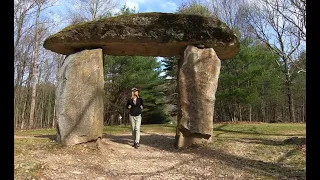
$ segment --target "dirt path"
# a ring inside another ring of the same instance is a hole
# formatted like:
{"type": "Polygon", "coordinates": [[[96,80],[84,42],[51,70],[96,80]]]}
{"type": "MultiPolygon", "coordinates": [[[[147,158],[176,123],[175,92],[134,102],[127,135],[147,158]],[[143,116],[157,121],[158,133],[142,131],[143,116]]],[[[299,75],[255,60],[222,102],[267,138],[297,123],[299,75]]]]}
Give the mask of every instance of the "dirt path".
{"type": "MultiPolygon", "coordinates": [[[[41,147],[35,148],[29,153],[32,159],[40,164],[41,173],[38,175],[39,179],[90,179],[94,180],[139,179],[163,179],[167,180],[172,179],[244,179],[259,179],[260,175],[259,171],[263,171],[264,166],[271,166],[265,162],[254,161],[244,166],[245,161],[229,154],[223,153],[207,148],[202,148],[178,151],[173,147],[174,139],[174,134],[163,134],[151,133],[152,134],[141,133],[141,147],[138,149],[133,148],[130,134],[114,135],[105,135],[102,139],[98,146],[94,143],[88,143],[75,146],[54,148],[49,150],[41,147]],[[257,170],[249,170],[256,168],[257,170]]],[[[25,156],[15,155],[15,166],[19,167],[19,163],[25,156]]],[[[241,152],[245,151],[243,143],[235,143],[233,149],[242,148],[241,152]]],[[[29,178],[15,175],[15,179],[24,179],[29,178]]],[[[18,136],[14,138],[31,138],[27,137],[18,136]]],[[[30,137],[34,139],[40,137],[30,137]]]]}

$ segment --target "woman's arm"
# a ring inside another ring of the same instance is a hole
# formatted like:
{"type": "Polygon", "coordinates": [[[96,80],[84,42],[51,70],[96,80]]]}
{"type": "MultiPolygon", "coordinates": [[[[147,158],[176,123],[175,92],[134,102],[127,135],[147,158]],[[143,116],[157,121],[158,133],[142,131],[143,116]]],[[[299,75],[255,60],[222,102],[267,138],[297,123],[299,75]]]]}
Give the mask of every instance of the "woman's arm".
{"type": "Polygon", "coordinates": [[[141,103],[140,108],[143,109],[143,101],[141,97],[140,99],[141,103]]]}
{"type": "Polygon", "coordinates": [[[127,101],[126,108],[130,109],[131,107],[130,103],[130,99],[127,101]]]}

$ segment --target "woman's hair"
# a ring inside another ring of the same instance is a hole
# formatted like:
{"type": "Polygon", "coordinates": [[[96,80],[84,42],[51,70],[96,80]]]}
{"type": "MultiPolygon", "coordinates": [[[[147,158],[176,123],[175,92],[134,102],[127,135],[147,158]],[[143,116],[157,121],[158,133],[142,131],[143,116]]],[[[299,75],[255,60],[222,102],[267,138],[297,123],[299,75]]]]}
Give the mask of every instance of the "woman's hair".
{"type": "MultiPolygon", "coordinates": [[[[131,93],[131,97],[133,100],[134,96],[135,91],[132,91],[131,93]]],[[[137,95],[137,98],[139,98],[139,95],[137,95]]],[[[138,91],[137,90],[137,92],[138,92],[138,91]]]]}

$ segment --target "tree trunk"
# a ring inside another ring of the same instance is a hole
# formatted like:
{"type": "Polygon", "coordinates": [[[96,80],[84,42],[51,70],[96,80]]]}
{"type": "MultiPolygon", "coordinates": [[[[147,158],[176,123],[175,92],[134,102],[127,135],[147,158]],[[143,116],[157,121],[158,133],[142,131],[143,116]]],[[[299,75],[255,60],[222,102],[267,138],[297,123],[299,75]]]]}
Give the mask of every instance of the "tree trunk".
{"type": "Polygon", "coordinates": [[[282,58],[284,61],[285,74],[286,84],[287,95],[288,99],[289,111],[290,122],[295,122],[295,114],[293,101],[292,92],[291,80],[292,80],[291,78],[290,71],[288,63],[288,59],[286,57],[282,57],[282,58]]]}
{"type": "Polygon", "coordinates": [[[45,97],[45,89],[43,88],[42,92],[42,96],[43,98],[41,100],[39,95],[39,99],[41,102],[41,108],[40,111],[41,109],[40,118],[40,128],[43,128],[44,116],[44,103],[46,99],[44,97],[45,97]]]}
{"type": "Polygon", "coordinates": [[[40,82],[42,74],[42,68],[38,68],[38,70],[37,74],[38,74],[37,80],[37,84],[40,84],[40,82]]]}
{"type": "Polygon", "coordinates": [[[239,121],[242,121],[242,111],[240,103],[238,106],[239,110],[239,121]]]}
{"type": "Polygon", "coordinates": [[[56,122],[55,124],[56,120],[56,105],[54,105],[53,117],[52,124],[52,128],[55,128],[56,122]]]}
{"type": "Polygon", "coordinates": [[[285,110],[284,105],[282,105],[281,112],[281,119],[284,121],[286,121],[284,115],[285,117],[285,110]]]}
{"type": "Polygon", "coordinates": [[[35,46],[33,64],[33,72],[32,70],[33,76],[33,81],[32,92],[31,103],[30,114],[29,125],[29,129],[33,128],[34,126],[35,105],[36,95],[37,74],[37,70],[38,66],[37,63],[38,59],[39,43],[39,20],[41,8],[41,6],[42,5],[38,4],[36,19],[36,25],[35,42],[35,46]]]}
{"type": "Polygon", "coordinates": [[[303,97],[302,110],[302,122],[305,122],[305,106],[304,99],[303,97]]]}
{"type": "Polygon", "coordinates": [[[266,116],[265,109],[265,103],[263,99],[261,102],[261,112],[262,118],[262,122],[265,122],[266,121],[265,114],[266,116]]]}
{"type": "Polygon", "coordinates": [[[274,118],[277,122],[279,120],[278,117],[278,107],[277,102],[274,107],[274,118]]]}
{"type": "Polygon", "coordinates": [[[17,101],[18,97],[16,95],[14,98],[14,108],[15,106],[14,113],[14,127],[16,130],[18,125],[19,119],[19,111],[20,107],[19,109],[20,105],[18,108],[17,101]]]}
{"type": "Polygon", "coordinates": [[[14,111],[15,126],[16,130],[21,123],[21,121],[22,121],[20,117],[21,117],[21,112],[23,101],[22,103],[23,97],[23,96],[21,93],[22,89],[22,85],[23,79],[22,77],[24,73],[26,65],[26,54],[28,53],[24,53],[22,64],[22,67],[18,69],[17,76],[14,89],[14,100],[15,112],[14,111]]]}
{"type": "Polygon", "coordinates": [[[251,123],[252,119],[252,106],[253,105],[249,104],[249,120],[251,123]]]}
{"type": "MultiPolygon", "coordinates": [[[[51,111],[52,105],[51,101],[52,103],[52,94],[51,89],[48,96],[49,99],[47,109],[47,113],[48,111],[47,116],[47,121],[46,128],[49,128],[50,127],[50,123],[53,119],[50,118],[52,114],[51,111]]],[[[53,113],[53,115],[52,118],[54,115],[53,113]]]]}
{"type": "Polygon", "coordinates": [[[295,115],[294,106],[292,94],[291,83],[289,82],[286,84],[288,85],[287,89],[287,93],[289,108],[290,122],[296,122],[295,115]]]}
{"type": "Polygon", "coordinates": [[[21,119],[21,125],[20,129],[24,129],[25,123],[25,117],[26,107],[28,100],[28,92],[30,91],[27,91],[26,96],[26,100],[25,100],[22,112],[21,119]]]}

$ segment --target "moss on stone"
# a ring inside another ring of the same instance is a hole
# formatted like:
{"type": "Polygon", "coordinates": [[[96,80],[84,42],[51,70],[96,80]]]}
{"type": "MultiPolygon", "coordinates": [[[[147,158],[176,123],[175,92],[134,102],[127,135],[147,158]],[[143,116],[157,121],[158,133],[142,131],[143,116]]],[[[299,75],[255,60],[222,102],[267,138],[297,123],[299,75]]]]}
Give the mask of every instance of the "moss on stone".
{"type": "Polygon", "coordinates": [[[153,42],[160,43],[184,43],[197,44],[201,43],[206,45],[206,47],[224,46],[226,47],[233,43],[235,47],[239,46],[238,40],[231,29],[227,25],[216,18],[182,14],[162,13],[157,13],[142,13],[118,16],[114,17],[104,18],[98,20],[81,23],[69,26],[57,33],[48,37],[44,43],[44,47],[59,53],[63,52],[62,48],[72,48],[71,44],[80,43],[87,43],[88,46],[83,47],[94,46],[99,42],[111,43],[115,42],[130,43],[134,42],[139,43],[153,42]],[[57,50],[54,46],[59,44],[61,50],[57,50]]]}

